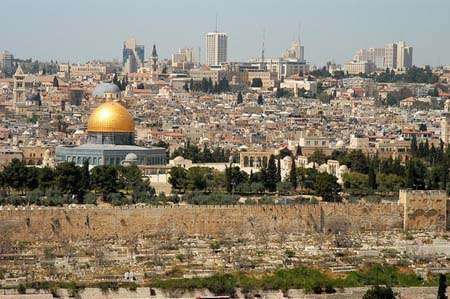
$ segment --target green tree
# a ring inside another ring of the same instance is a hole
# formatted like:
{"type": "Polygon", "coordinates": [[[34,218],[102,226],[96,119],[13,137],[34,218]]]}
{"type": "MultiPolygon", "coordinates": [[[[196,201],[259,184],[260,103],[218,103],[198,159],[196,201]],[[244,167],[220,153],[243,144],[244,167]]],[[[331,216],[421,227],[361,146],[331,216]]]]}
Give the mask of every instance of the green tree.
{"type": "Polygon", "coordinates": [[[298,156],[302,156],[303,155],[301,146],[299,145],[298,144],[296,150],[296,154],[297,158],[298,156]]]}
{"type": "Polygon", "coordinates": [[[38,175],[39,189],[44,190],[44,191],[54,186],[55,182],[54,183],[55,175],[54,171],[52,168],[48,167],[44,167],[39,170],[39,171],[38,175]]]}
{"type": "Polygon", "coordinates": [[[278,169],[275,163],[275,156],[271,155],[269,159],[267,167],[265,170],[265,175],[264,182],[266,189],[270,191],[271,192],[275,192],[276,190],[276,185],[279,180],[278,179],[278,169]]]}
{"type": "Polygon", "coordinates": [[[292,190],[292,186],[290,182],[288,181],[284,181],[282,182],[278,182],[276,185],[276,191],[281,195],[289,195],[292,190]]]}
{"type": "Polygon", "coordinates": [[[301,188],[305,189],[314,190],[314,186],[316,178],[318,173],[316,169],[310,168],[297,168],[297,175],[301,188]]]}
{"type": "Polygon", "coordinates": [[[214,179],[214,175],[212,169],[207,167],[190,167],[187,172],[186,179],[187,189],[192,190],[212,191],[213,187],[214,179]]]}
{"type": "Polygon", "coordinates": [[[239,105],[243,103],[243,96],[241,92],[239,92],[237,96],[236,104],[237,103],[239,105]]]}
{"type": "Polygon", "coordinates": [[[251,83],[251,87],[255,88],[259,88],[263,87],[263,83],[261,79],[262,78],[253,78],[251,83]]]}
{"type": "Polygon", "coordinates": [[[344,187],[348,193],[352,194],[353,195],[366,195],[370,193],[369,191],[369,187],[368,176],[357,172],[348,172],[343,175],[344,187]]]}
{"type": "Polygon", "coordinates": [[[102,194],[103,200],[107,200],[112,193],[117,193],[118,181],[118,173],[116,167],[109,165],[103,165],[101,166],[97,166],[92,169],[91,178],[91,185],[94,189],[102,194]]]}
{"type": "Polygon", "coordinates": [[[373,164],[373,162],[372,161],[369,165],[368,178],[368,183],[369,187],[373,190],[376,190],[377,188],[377,184],[375,168],[373,164]]]}
{"type": "Polygon", "coordinates": [[[227,191],[227,192],[232,193],[234,192],[236,187],[243,183],[244,183],[248,181],[248,175],[238,167],[237,166],[233,167],[231,165],[228,167],[226,167],[225,174],[225,183],[227,191]]]}
{"type": "Polygon", "coordinates": [[[395,299],[395,296],[393,290],[388,285],[387,287],[381,286],[374,286],[371,288],[364,294],[363,299],[395,299]]]}
{"type": "Polygon", "coordinates": [[[259,94],[257,100],[257,104],[261,106],[264,105],[264,99],[262,95],[263,94],[259,94]]]}
{"type": "Polygon", "coordinates": [[[3,171],[3,176],[5,185],[22,193],[24,192],[27,185],[28,176],[29,176],[27,167],[23,162],[18,159],[13,159],[10,164],[5,167],[3,171]]]}
{"type": "Polygon", "coordinates": [[[140,169],[135,165],[129,165],[131,166],[121,167],[118,168],[119,172],[119,177],[120,185],[122,185],[128,193],[129,192],[133,191],[143,186],[144,185],[142,177],[142,173],[140,169]]]}
{"type": "Polygon", "coordinates": [[[315,150],[308,159],[312,162],[314,162],[320,165],[326,163],[327,159],[327,157],[323,152],[322,150],[315,150]]]}
{"type": "Polygon", "coordinates": [[[407,162],[406,167],[406,187],[409,188],[417,190],[424,190],[426,186],[425,181],[426,176],[427,174],[427,170],[423,162],[418,159],[414,158],[412,158],[407,162]]]}
{"type": "Polygon", "coordinates": [[[402,188],[405,186],[405,180],[403,176],[399,176],[395,174],[391,174],[379,173],[378,177],[377,175],[377,180],[378,190],[382,192],[397,192],[402,188]]]}
{"type": "Polygon", "coordinates": [[[327,173],[318,173],[315,179],[314,189],[317,195],[322,197],[324,201],[333,202],[339,202],[341,199],[339,193],[341,190],[341,186],[337,182],[337,178],[334,176],[327,173]]]}
{"type": "Polygon", "coordinates": [[[417,154],[418,149],[417,144],[417,140],[416,135],[413,135],[412,139],[411,140],[411,147],[410,151],[412,156],[415,157],[417,154]]]}
{"type": "Polygon", "coordinates": [[[82,174],[81,168],[76,166],[73,162],[64,162],[56,166],[55,171],[55,185],[57,189],[66,194],[75,195],[82,198],[82,197],[86,191],[83,187],[80,179],[82,174]]]}
{"type": "Polygon", "coordinates": [[[175,166],[177,167],[172,167],[170,171],[169,182],[172,186],[172,188],[178,192],[180,192],[186,188],[187,183],[186,178],[187,180],[187,173],[186,169],[180,166],[175,166]]]}
{"type": "Polygon", "coordinates": [[[82,175],[80,179],[81,179],[81,184],[83,189],[88,190],[90,190],[90,178],[89,165],[89,161],[87,160],[86,159],[83,163],[83,165],[81,171],[82,175]]]}
{"type": "Polygon", "coordinates": [[[447,283],[446,279],[446,275],[442,274],[439,274],[439,285],[438,290],[437,299],[446,299],[448,298],[446,294],[447,283]]]}
{"type": "Polygon", "coordinates": [[[289,182],[291,183],[292,187],[294,190],[297,189],[298,185],[297,176],[297,172],[296,168],[295,157],[292,156],[292,162],[289,177],[289,182]]]}
{"type": "Polygon", "coordinates": [[[353,150],[348,153],[342,157],[339,162],[348,166],[352,171],[359,172],[364,174],[368,174],[369,166],[369,161],[366,155],[360,150],[353,150]]]}

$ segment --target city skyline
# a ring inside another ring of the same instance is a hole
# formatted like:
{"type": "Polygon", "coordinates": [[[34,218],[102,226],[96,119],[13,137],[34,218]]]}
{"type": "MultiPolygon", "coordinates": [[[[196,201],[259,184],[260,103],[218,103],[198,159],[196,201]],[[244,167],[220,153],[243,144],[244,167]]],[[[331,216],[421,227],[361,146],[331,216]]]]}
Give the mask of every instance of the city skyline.
{"type": "Polygon", "coordinates": [[[149,49],[154,42],[158,46],[160,57],[169,58],[181,47],[202,48],[202,62],[205,62],[205,33],[214,31],[216,12],[219,16],[219,31],[227,33],[229,37],[228,54],[230,61],[243,61],[260,56],[263,30],[265,30],[265,57],[279,57],[298,34],[298,22],[302,23],[301,41],[305,48],[305,59],[312,64],[322,65],[330,59],[342,64],[350,59],[356,50],[403,40],[415,48],[414,59],[416,65],[444,65],[450,63],[445,54],[450,45],[449,39],[441,38],[450,35],[450,22],[446,12],[450,7],[446,1],[436,0],[427,3],[400,0],[393,3],[384,0],[359,6],[359,1],[346,0],[331,4],[324,1],[309,3],[302,1],[286,1],[281,10],[274,10],[276,1],[243,1],[236,10],[237,2],[200,1],[183,2],[167,1],[163,3],[152,1],[134,1],[125,8],[103,0],[81,1],[74,3],[45,0],[35,3],[26,0],[18,1],[6,0],[5,5],[11,9],[0,12],[0,16],[6,26],[0,27],[0,34],[3,42],[0,48],[11,51],[15,57],[76,62],[83,62],[96,59],[120,59],[123,41],[134,36],[149,49]],[[24,21],[18,21],[17,10],[24,21]],[[81,17],[85,22],[79,23],[81,17]],[[164,15],[163,11],[171,12],[164,15]]]}

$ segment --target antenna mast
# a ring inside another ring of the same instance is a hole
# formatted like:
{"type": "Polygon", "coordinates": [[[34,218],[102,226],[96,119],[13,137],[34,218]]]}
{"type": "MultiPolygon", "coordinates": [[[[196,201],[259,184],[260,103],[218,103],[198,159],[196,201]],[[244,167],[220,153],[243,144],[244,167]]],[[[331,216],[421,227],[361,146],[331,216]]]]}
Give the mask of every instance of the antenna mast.
{"type": "Polygon", "coordinates": [[[263,29],[262,44],[261,59],[261,63],[264,64],[265,60],[265,28],[263,29]]]}
{"type": "Polygon", "coordinates": [[[299,21],[298,28],[298,40],[300,43],[301,38],[300,40],[301,34],[301,21],[299,21]]]}
{"type": "Polygon", "coordinates": [[[218,30],[218,13],[216,13],[215,26],[215,31],[217,34],[218,30]]]}

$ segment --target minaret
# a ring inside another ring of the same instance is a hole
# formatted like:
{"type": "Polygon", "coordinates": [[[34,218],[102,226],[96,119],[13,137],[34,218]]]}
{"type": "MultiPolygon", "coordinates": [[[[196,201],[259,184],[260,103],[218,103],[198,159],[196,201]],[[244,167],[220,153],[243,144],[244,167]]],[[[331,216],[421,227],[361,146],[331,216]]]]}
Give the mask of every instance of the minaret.
{"type": "Polygon", "coordinates": [[[158,56],[156,48],[156,47],[155,43],[153,46],[151,58],[152,62],[152,68],[153,72],[156,72],[157,68],[158,56]]]}

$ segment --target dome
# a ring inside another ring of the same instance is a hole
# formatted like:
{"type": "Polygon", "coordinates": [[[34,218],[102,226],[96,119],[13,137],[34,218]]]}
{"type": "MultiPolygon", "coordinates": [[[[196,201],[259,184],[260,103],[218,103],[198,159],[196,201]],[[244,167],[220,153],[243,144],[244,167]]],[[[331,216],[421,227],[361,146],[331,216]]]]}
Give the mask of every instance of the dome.
{"type": "Polygon", "coordinates": [[[339,167],[339,171],[342,173],[348,172],[348,167],[346,165],[342,165],[339,167]]]}
{"type": "Polygon", "coordinates": [[[137,162],[138,158],[136,154],[132,153],[128,153],[125,158],[125,161],[130,162],[137,162]]]}
{"type": "Polygon", "coordinates": [[[116,102],[111,101],[107,101],[95,109],[89,118],[88,123],[87,132],[121,132],[134,133],[134,123],[133,118],[126,108],[120,104],[116,102]]]}
{"type": "Polygon", "coordinates": [[[106,83],[102,82],[97,85],[92,93],[92,96],[95,97],[105,97],[105,94],[108,93],[120,93],[120,89],[119,88],[116,84],[112,83],[106,83]]]}

